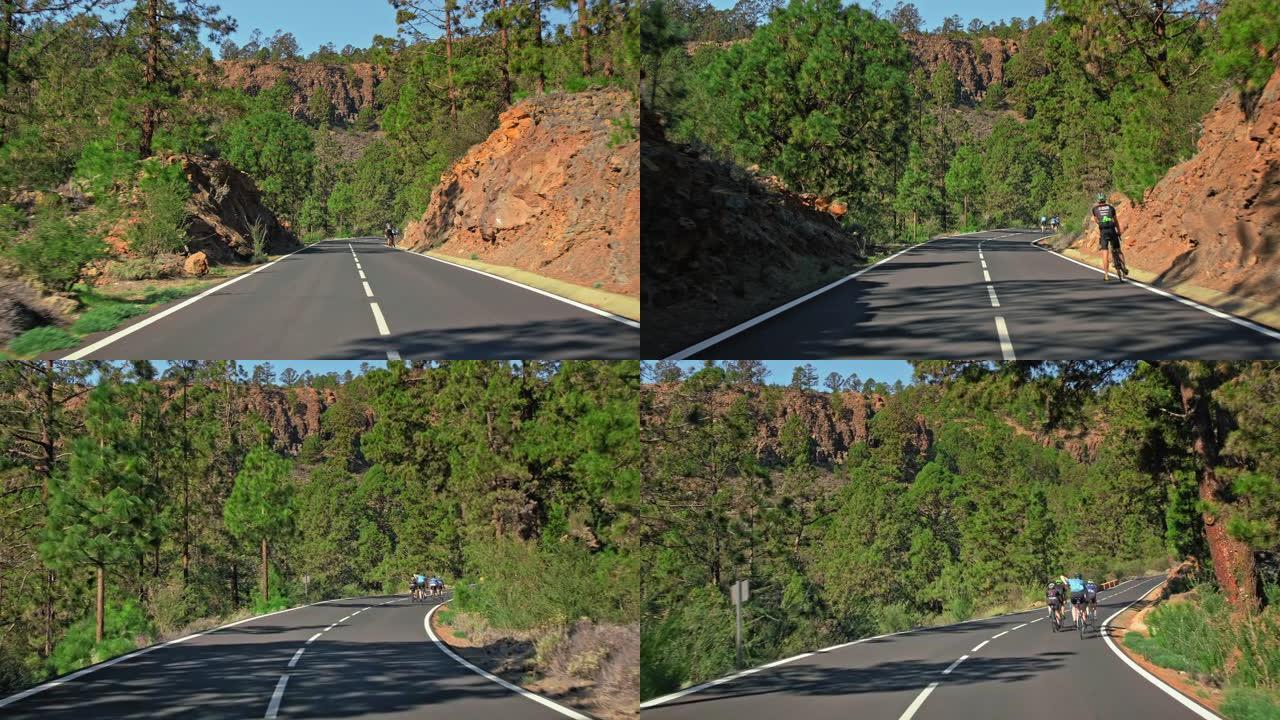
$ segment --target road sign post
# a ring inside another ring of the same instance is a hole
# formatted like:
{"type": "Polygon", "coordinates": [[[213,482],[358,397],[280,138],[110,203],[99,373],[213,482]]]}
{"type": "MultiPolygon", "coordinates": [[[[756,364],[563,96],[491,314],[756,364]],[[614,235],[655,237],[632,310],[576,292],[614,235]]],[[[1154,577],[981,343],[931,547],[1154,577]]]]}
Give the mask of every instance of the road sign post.
{"type": "Polygon", "coordinates": [[[743,667],[743,656],[742,645],[743,641],[742,604],[750,598],[749,580],[738,580],[730,587],[730,595],[735,607],[736,621],[736,661],[739,668],[743,667]]]}

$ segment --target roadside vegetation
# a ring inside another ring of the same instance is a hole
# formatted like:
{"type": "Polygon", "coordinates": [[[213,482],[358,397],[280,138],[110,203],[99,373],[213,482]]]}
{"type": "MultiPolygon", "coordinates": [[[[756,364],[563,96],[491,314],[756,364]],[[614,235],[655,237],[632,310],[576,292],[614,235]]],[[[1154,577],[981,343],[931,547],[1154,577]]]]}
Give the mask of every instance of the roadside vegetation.
{"type": "Polygon", "coordinates": [[[127,363],[0,362],[0,525],[0,584],[27,591],[0,595],[0,695],[161,639],[173,637],[238,618],[332,597],[405,592],[412,573],[439,574],[456,592],[454,607],[483,621],[495,634],[527,630],[549,636],[582,621],[636,637],[639,592],[635,504],[638,488],[637,362],[455,362],[433,366],[393,364],[358,375],[318,375],[231,362],[127,363]],[[95,604],[97,583],[102,583],[106,602],[95,604]]]}
{"type": "Polygon", "coordinates": [[[1162,571],[1172,559],[1197,558],[1219,599],[1196,616],[1213,625],[1225,656],[1254,653],[1256,660],[1231,662],[1232,671],[1266,679],[1256,687],[1274,689],[1275,643],[1255,641],[1275,629],[1274,591],[1263,592],[1263,583],[1274,583],[1280,530],[1276,400],[1280,369],[1270,363],[986,363],[916,362],[916,383],[903,387],[797,367],[788,387],[767,384],[767,370],[757,360],[708,364],[690,374],[669,361],[650,366],[640,399],[645,453],[641,692],[648,699],[734,670],[734,613],[727,589],[737,579],[751,580],[751,600],[743,607],[746,667],[860,637],[1032,607],[1042,600],[1048,578],[1078,571],[1099,581],[1162,571]],[[1226,532],[1205,530],[1211,516],[1226,532]]]}
{"type": "Polygon", "coordinates": [[[1137,202],[1174,164],[1194,154],[1199,120],[1225,90],[1234,89],[1243,105],[1253,102],[1274,70],[1280,47],[1280,20],[1273,0],[1227,0],[1222,3],[1132,3],[1123,7],[1093,0],[1054,3],[1044,16],[989,23],[952,17],[927,31],[916,6],[901,2],[879,13],[829,0],[798,0],[782,5],[742,2],[724,11],[694,0],[655,0],[645,6],[642,21],[644,72],[641,100],[644,111],[661,117],[670,137],[743,167],[759,166],[763,175],[777,175],[790,190],[847,202],[846,224],[875,241],[921,240],[941,231],[1033,224],[1042,215],[1060,215],[1067,230],[1076,230],[1095,192],[1120,191],[1137,202]],[[976,98],[962,94],[955,69],[943,61],[930,74],[913,65],[907,46],[922,35],[973,45],[977,59],[984,56],[983,39],[1014,41],[1019,47],[1003,68],[1003,79],[976,98]]]}

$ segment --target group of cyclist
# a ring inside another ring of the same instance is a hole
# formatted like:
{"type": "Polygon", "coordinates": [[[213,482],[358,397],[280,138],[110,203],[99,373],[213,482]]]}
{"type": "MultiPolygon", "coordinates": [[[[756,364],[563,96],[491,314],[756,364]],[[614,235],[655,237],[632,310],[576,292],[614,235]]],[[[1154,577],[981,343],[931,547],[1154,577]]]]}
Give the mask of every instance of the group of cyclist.
{"type": "Polygon", "coordinates": [[[422,574],[416,574],[410,577],[410,584],[411,594],[414,600],[420,600],[430,596],[431,597],[442,595],[446,589],[443,582],[438,576],[432,576],[428,577],[422,574]]]}
{"type": "Polygon", "coordinates": [[[1071,606],[1072,624],[1077,623],[1083,613],[1090,613],[1084,619],[1096,620],[1098,587],[1094,581],[1084,579],[1082,574],[1077,573],[1074,577],[1061,576],[1049,582],[1046,592],[1046,603],[1056,626],[1061,626],[1064,616],[1065,604],[1069,599],[1071,606]]]}
{"type": "Polygon", "coordinates": [[[1060,225],[1060,220],[1059,216],[1055,215],[1051,217],[1041,216],[1039,222],[1039,228],[1041,232],[1051,229],[1054,233],[1058,232],[1060,225]]]}

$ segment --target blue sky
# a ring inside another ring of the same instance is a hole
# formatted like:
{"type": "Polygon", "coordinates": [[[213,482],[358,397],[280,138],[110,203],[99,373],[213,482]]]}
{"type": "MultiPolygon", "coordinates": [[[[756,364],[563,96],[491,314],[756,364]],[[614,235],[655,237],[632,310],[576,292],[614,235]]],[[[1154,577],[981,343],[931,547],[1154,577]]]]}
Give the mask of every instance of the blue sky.
{"type": "MultiPolygon", "coordinates": [[[[959,15],[967,26],[969,20],[975,17],[987,22],[1016,17],[1024,18],[1028,16],[1043,18],[1045,7],[1045,0],[1014,0],[1010,1],[988,0],[913,0],[913,4],[918,8],[924,20],[925,29],[933,29],[940,25],[944,18],[953,15],[959,15]]],[[[715,7],[723,9],[733,7],[737,0],[710,0],[715,7]]],[[[881,0],[881,11],[886,12],[896,4],[897,0],[881,0]]],[[[871,0],[862,0],[856,4],[868,9],[872,8],[871,0]]]]}
{"type": "MultiPolygon", "coordinates": [[[[304,55],[311,53],[326,43],[332,42],[337,50],[348,44],[361,48],[369,46],[375,33],[394,38],[396,32],[395,11],[386,0],[215,0],[225,14],[236,18],[238,28],[231,38],[238,44],[245,44],[255,28],[262,30],[264,37],[270,37],[278,29],[290,32],[295,36],[304,55]]],[[[567,13],[550,9],[545,16],[550,23],[563,23],[567,13]]]]}
{"type": "MultiPolygon", "coordinates": [[[[900,360],[844,360],[822,361],[798,361],[770,360],[763,362],[770,371],[767,382],[771,384],[786,385],[790,383],[794,368],[807,362],[817,369],[820,382],[832,371],[847,377],[850,373],[855,373],[864,381],[870,378],[892,385],[896,380],[900,380],[905,384],[911,384],[913,370],[908,362],[900,360]]],[[[702,366],[702,361],[682,361],[677,364],[686,369],[696,369],[702,366]]]]}

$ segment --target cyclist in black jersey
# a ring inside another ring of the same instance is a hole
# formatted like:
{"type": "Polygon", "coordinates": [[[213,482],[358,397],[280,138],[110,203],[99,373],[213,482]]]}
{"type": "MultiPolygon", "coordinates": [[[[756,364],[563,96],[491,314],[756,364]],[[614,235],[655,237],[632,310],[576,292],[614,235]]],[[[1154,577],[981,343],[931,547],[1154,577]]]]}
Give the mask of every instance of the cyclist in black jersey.
{"type": "Polygon", "coordinates": [[[1117,277],[1119,279],[1128,275],[1120,249],[1121,229],[1118,221],[1116,209],[1106,201],[1106,196],[1100,192],[1096,197],[1097,202],[1092,208],[1092,214],[1098,225],[1100,238],[1099,248],[1103,253],[1104,282],[1109,280],[1109,270],[1110,262],[1113,252],[1115,257],[1117,277]]]}

